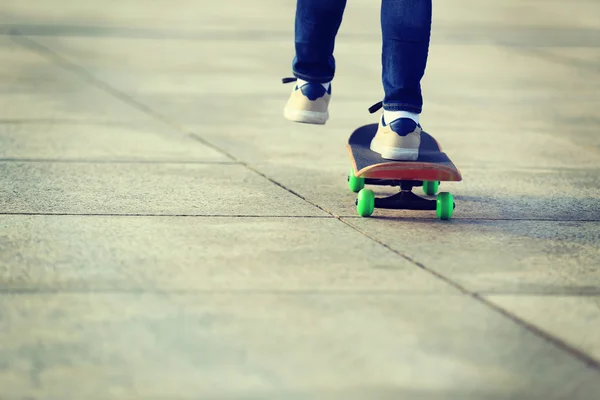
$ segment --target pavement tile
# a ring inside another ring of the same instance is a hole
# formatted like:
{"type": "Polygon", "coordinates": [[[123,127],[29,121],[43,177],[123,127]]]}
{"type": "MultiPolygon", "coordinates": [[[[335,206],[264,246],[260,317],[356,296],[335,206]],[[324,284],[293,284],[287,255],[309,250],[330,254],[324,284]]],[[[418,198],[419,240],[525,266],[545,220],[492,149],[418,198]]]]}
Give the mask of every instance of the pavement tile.
{"type": "Polygon", "coordinates": [[[591,399],[600,389],[599,373],[568,354],[482,305],[462,296],[356,295],[266,295],[82,294],[5,294],[0,296],[3,367],[0,371],[0,383],[6,396],[57,398],[190,398],[219,396],[244,398],[281,395],[302,392],[325,393],[351,389],[370,389],[374,393],[389,390],[419,394],[418,398],[449,393],[473,399],[484,398],[591,399]]]}
{"type": "Polygon", "coordinates": [[[3,78],[0,82],[0,122],[16,123],[24,121],[39,122],[47,122],[49,126],[55,121],[124,121],[130,123],[134,121],[148,121],[148,116],[115,98],[99,88],[89,85],[86,81],[52,62],[47,58],[18,44],[8,36],[0,36],[0,58],[11,61],[0,65],[0,74],[3,78]]]}
{"type": "Polygon", "coordinates": [[[43,121],[0,121],[0,160],[16,160],[25,159],[34,161],[39,160],[97,162],[119,162],[123,161],[156,162],[231,162],[230,158],[174,129],[169,129],[161,124],[152,122],[142,123],[98,122],[72,121],[66,120],[58,121],[50,119],[43,121]]]}
{"type": "Polygon", "coordinates": [[[86,163],[46,163],[0,162],[0,212],[8,213],[95,214],[156,214],[179,215],[205,215],[320,216],[327,214],[241,165],[197,164],[162,164],[134,163],[130,164],[86,163]]]}
{"type": "Polygon", "coordinates": [[[0,216],[0,226],[5,233],[0,258],[0,287],[13,290],[91,290],[96,291],[127,290],[192,291],[219,292],[237,291],[264,292],[313,292],[352,293],[356,291],[400,293],[458,293],[454,289],[336,219],[308,218],[228,218],[32,216],[5,216],[0,216]]]}
{"type": "Polygon", "coordinates": [[[597,245],[600,240],[600,222],[512,221],[496,221],[462,220],[446,224],[414,219],[401,220],[390,218],[370,219],[354,218],[346,221],[382,242],[401,254],[458,283],[472,292],[542,294],[585,293],[600,287],[600,276],[597,272],[597,267],[600,263],[600,250],[597,245]]]}
{"type": "Polygon", "coordinates": [[[488,300],[520,318],[525,320],[582,352],[588,354],[596,359],[600,359],[600,340],[598,334],[600,330],[600,286],[597,282],[597,271],[595,279],[590,279],[588,291],[581,293],[574,292],[564,295],[553,293],[549,295],[487,295],[488,300]]]}

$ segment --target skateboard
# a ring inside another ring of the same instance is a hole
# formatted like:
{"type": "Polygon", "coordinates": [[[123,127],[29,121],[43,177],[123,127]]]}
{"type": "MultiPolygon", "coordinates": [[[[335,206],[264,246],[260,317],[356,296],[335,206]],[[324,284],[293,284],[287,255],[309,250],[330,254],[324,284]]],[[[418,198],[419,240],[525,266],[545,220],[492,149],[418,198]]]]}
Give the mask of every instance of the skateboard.
{"type": "Polygon", "coordinates": [[[370,144],[378,128],[378,124],[369,124],[356,129],[349,138],[347,146],[352,164],[352,168],[348,176],[348,186],[352,192],[358,193],[356,204],[358,214],[363,217],[368,217],[372,215],[375,208],[386,209],[411,210],[430,210],[435,211],[438,218],[442,220],[447,220],[451,219],[455,206],[453,196],[447,192],[438,193],[435,200],[417,196],[412,190],[416,187],[422,187],[425,194],[431,196],[437,194],[440,182],[449,181],[463,181],[459,170],[442,150],[435,138],[425,132],[421,132],[421,140],[418,159],[414,161],[397,161],[384,159],[377,153],[370,150],[370,144]],[[396,186],[400,188],[400,193],[384,198],[375,198],[373,190],[365,189],[365,185],[396,186]]]}

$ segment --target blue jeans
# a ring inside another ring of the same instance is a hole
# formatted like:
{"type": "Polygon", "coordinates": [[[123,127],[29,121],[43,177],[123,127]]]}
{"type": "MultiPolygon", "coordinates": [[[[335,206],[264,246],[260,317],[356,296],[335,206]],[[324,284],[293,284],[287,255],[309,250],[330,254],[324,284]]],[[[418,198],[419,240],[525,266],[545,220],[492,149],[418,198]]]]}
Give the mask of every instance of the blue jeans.
{"type": "MultiPolygon", "coordinates": [[[[421,113],[423,102],[420,83],[426,68],[430,39],[432,12],[432,0],[381,0],[382,58],[382,82],[384,91],[383,108],[390,111],[407,111],[417,113],[421,113]]],[[[324,83],[332,80],[335,73],[335,60],[333,54],[335,39],[342,20],[347,0],[297,0],[295,23],[295,55],[292,66],[294,75],[298,78],[308,81],[324,83]]]]}

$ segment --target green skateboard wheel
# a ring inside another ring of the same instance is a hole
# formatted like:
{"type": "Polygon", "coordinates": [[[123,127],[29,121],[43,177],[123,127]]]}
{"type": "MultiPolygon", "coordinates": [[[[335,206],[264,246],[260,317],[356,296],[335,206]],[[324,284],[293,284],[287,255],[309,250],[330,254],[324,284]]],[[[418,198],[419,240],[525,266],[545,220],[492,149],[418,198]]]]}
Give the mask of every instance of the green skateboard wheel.
{"type": "Polygon", "coordinates": [[[454,205],[453,196],[447,192],[443,192],[438,194],[436,201],[436,214],[439,219],[443,220],[447,220],[451,219],[454,209],[454,205]]]}
{"type": "Polygon", "coordinates": [[[366,189],[361,189],[358,194],[357,201],[357,210],[358,214],[362,217],[368,217],[373,214],[374,208],[375,199],[373,191],[366,189]]]}
{"type": "Polygon", "coordinates": [[[361,177],[356,177],[355,178],[353,169],[350,169],[350,171],[348,175],[348,184],[349,188],[352,192],[357,193],[362,189],[364,188],[365,184],[365,179],[361,177]]]}
{"type": "Polygon", "coordinates": [[[439,181],[424,181],[423,184],[423,190],[426,195],[434,195],[437,193],[439,186],[439,181]]]}

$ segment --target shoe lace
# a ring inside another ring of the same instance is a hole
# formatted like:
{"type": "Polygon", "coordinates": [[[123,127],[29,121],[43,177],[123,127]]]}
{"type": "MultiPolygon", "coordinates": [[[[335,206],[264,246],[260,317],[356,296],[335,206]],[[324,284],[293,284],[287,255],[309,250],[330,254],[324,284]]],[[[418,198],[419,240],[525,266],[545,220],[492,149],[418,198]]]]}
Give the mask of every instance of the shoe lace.
{"type": "Polygon", "coordinates": [[[383,103],[380,101],[370,107],[369,107],[368,111],[372,114],[379,110],[383,107],[383,103]]]}

